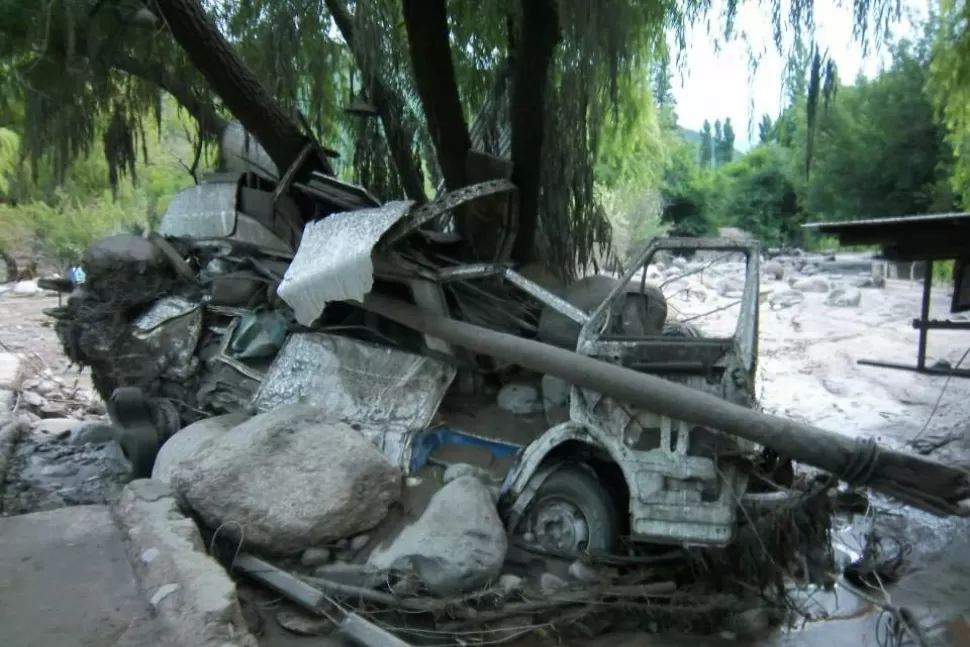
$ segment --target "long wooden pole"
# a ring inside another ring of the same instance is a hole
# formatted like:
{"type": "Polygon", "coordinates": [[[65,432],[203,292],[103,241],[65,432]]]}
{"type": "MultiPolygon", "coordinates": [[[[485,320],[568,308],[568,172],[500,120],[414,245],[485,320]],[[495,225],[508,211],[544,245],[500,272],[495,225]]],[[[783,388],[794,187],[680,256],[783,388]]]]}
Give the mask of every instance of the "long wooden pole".
{"type": "Polygon", "coordinates": [[[400,301],[373,293],[364,297],[363,306],[367,309],[420,332],[541,373],[556,376],[573,385],[584,387],[672,418],[722,431],[774,449],[800,462],[819,468],[840,478],[850,478],[911,505],[939,515],[953,515],[967,512],[959,503],[970,498],[970,475],[961,470],[918,456],[860,443],[854,439],[810,425],[756,411],[659,377],[638,372],[545,344],[435,315],[400,301]]]}

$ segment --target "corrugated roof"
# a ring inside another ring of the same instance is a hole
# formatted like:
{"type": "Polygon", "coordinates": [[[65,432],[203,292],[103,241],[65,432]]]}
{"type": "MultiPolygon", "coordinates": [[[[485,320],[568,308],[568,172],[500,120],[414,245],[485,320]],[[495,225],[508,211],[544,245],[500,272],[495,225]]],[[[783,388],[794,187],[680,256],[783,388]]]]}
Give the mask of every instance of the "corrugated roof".
{"type": "Polygon", "coordinates": [[[810,223],[804,226],[820,233],[837,237],[841,245],[880,246],[886,258],[900,261],[950,259],[970,256],[970,213],[954,213],[920,215],[894,218],[871,219],[842,222],[810,223]]]}
{"type": "Polygon", "coordinates": [[[906,216],[890,218],[877,218],[837,222],[820,222],[803,224],[802,227],[833,231],[846,228],[875,228],[880,226],[916,223],[938,223],[950,220],[955,221],[970,219],[970,213],[956,212],[950,213],[906,216]]]}

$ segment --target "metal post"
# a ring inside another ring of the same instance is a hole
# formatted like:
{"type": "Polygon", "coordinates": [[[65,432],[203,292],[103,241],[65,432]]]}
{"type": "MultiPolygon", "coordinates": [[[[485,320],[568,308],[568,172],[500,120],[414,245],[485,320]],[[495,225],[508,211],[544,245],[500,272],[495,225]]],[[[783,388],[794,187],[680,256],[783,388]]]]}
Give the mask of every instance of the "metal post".
{"type": "Polygon", "coordinates": [[[928,259],[925,263],[922,300],[920,320],[918,349],[917,360],[917,371],[923,371],[926,367],[926,352],[928,331],[927,326],[929,319],[930,304],[933,275],[933,261],[928,259]]]}

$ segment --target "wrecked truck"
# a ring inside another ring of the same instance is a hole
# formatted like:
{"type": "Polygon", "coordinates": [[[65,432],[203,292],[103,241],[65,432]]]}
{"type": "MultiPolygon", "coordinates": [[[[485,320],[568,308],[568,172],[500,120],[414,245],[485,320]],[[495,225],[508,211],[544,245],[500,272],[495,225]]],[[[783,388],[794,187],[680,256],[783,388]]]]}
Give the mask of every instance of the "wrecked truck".
{"type": "Polygon", "coordinates": [[[66,305],[50,311],[67,354],[77,364],[91,368],[95,387],[106,400],[119,444],[136,477],[149,477],[160,446],[181,428],[203,418],[235,411],[256,414],[290,402],[309,403],[361,428],[389,460],[410,475],[433,463],[477,462],[495,477],[507,526],[526,548],[548,554],[615,553],[624,541],[715,546],[730,544],[738,525],[738,506],[747,486],[747,472],[729,459],[754,449],[749,442],[643,410],[586,389],[548,382],[567,395],[563,415],[529,409],[511,417],[496,409],[494,391],[517,379],[514,370],[369,312],[358,303],[369,291],[390,295],[434,313],[566,347],[580,354],[660,376],[748,407],[755,406],[754,380],[757,367],[759,256],[756,244],[723,240],[660,238],[648,244],[621,277],[594,276],[577,282],[572,292],[541,284],[503,262],[460,264],[448,255],[448,235],[425,229],[458,207],[485,197],[500,198],[515,188],[505,180],[485,182],[416,208],[409,202],[380,203],[365,190],[319,174],[287,195],[258,174],[242,171],[211,176],[176,195],[156,231],[144,236],[113,236],[94,243],[83,258],[84,283],[75,287],[66,305]],[[663,292],[646,279],[651,261],[695,251],[741,255],[747,266],[736,331],[725,337],[703,337],[696,328],[669,315],[663,292]],[[302,214],[312,204],[317,217],[304,224],[302,214]]]}

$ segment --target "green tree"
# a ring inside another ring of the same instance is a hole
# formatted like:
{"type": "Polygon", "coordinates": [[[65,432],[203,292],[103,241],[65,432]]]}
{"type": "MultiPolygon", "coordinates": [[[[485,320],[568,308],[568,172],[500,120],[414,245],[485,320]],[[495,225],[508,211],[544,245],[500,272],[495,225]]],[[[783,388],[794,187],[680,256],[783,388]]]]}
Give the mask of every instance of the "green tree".
{"type": "Polygon", "coordinates": [[[763,115],[759,124],[759,144],[766,144],[776,139],[776,129],[769,114],[763,114],[763,115]]]}
{"type": "Polygon", "coordinates": [[[805,188],[803,201],[806,211],[827,219],[842,219],[912,215],[952,209],[953,196],[949,188],[951,151],[947,143],[945,127],[936,120],[933,104],[925,91],[929,75],[931,52],[928,40],[914,43],[903,41],[892,48],[893,61],[890,68],[873,80],[860,79],[854,85],[840,89],[827,114],[819,117],[811,175],[805,188]]]}
{"type": "Polygon", "coordinates": [[[940,14],[931,16],[927,30],[932,37],[932,59],[928,87],[935,106],[942,116],[947,130],[947,140],[953,155],[947,165],[952,167],[951,184],[964,209],[970,209],[970,119],[970,6],[967,2],[955,0],[940,0],[940,14]]]}
{"type": "Polygon", "coordinates": [[[705,119],[700,133],[699,152],[699,164],[701,168],[711,168],[714,149],[714,142],[711,125],[709,121],[705,119]]]}
{"type": "Polygon", "coordinates": [[[661,222],[669,228],[669,234],[673,236],[703,236],[713,232],[713,228],[709,215],[703,183],[695,149],[684,141],[672,153],[665,175],[661,195],[663,202],[661,222]]]}
{"type": "MultiPolygon", "coordinates": [[[[951,155],[943,125],[936,120],[933,105],[924,90],[930,70],[930,44],[926,39],[914,43],[901,41],[891,47],[892,64],[875,79],[858,78],[855,83],[831,92],[827,110],[820,93],[816,117],[814,143],[807,137],[809,104],[803,95],[782,112],[777,124],[789,145],[769,141],[711,173],[694,176],[692,190],[701,196],[708,220],[718,226],[733,225],[754,233],[766,244],[803,244],[801,224],[807,220],[831,220],[909,215],[952,209],[954,200],[949,184],[951,155]],[[814,146],[810,176],[805,177],[806,147],[814,146]]],[[[771,121],[763,119],[765,133],[771,121]]]]}
{"type": "Polygon", "coordinates": [[[716,141],[714,154],[716,163],[719,167],[732,161],[734,154],[735,133],[730,118],[727,118],[721,128],[721,137],[716,141]]]}
{"type": "MultiPolygon", "coordinates": [[[[508,138],[521,207],[514,256],[521,261],[538,255],[566,271],[587,264],[610,240],[610,228],[595,200],[595,170],[608,122],[628,119],[627,87],[649,77],[649,64],[665,54],[668,33],[683,45],[687,27],[707,16],[708,0],[674,0],[657,4],[622,0],[607,5],[589,0],[510,0],[498,3],[436,0],[228,0],[216,3],[193,0],[87,0],[46,3],[0,0],[0,62],[13,72],[0,75],[0,100],[11,98],[28,107],[20,134],[36,172],[39,163],[53,163],[62,183],[71,160],[85,157],[100,142],[116,174],[135,172],[135,151],[143,147],[144,120],[158,112],[160,90],[174,97],[196,119],[200,138],[214,140],[230,112],[259,139],[280,170],[289,168],[313,139],[336,147],[311,156],[302,174],[313,168],[360,177],[365,170],[379,195],[426,199],[427,176],[453,189],[467,184],[465,160],[474,138],[467,116],[478,113],[488,97],[499,97],[485,122],[505,122],[508,138]],[[341,113],[353,88],[374,105],[378,124],[341,113]]],[[[811,0],[770,0],[780,47],[782,24],[801,34],[811,34],[811,0]]],[[[856,10],[858,33],[867,36],[893,20],[895,0],[862,0],[856,10]]],[[[740,3],[731,3],[725,24],[729,26],[740,3]]]]}
{"type": "Polygon", "coordinates": [[[720,225],[736,226],[757,236],[766,245],[800,245],[802,241],[801,217],[796,186],[792,181],[791,152],[776,144],[768,144],[754,149],[735,162],[730,162],[721,167],[722,187],[722,196],[716,205],[712,205],[712,219],[720,225]]]}
{"type": "Polygon", "coordinates": [[[714,129],[712,150],[713,164],[715,167],[719,166],[719,151],[723,144],[723,135],[722,122],[718,118],[714,124],[714,129]]]}

